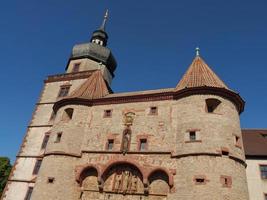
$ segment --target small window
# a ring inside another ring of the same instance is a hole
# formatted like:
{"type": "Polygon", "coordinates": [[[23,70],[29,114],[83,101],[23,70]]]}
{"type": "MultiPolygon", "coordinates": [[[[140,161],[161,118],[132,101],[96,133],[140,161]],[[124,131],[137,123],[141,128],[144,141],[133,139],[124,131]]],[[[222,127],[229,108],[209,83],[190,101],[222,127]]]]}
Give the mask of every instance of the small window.
{"type": "Polygon", "coordinates": [[[212,99],[206,99],[206,105],[208,114],[209,113],[213,113],[221,103],[221,102],[220,100],[211,98],[212,99]]]}
{"type": "Polygon", "coordinates": [[[70,87],[69,85],[64,85],[66,86],[61,86],[58,94],[58,97],[64,97],[68,95],[70,87]]]}
{"type": "Polygon", "coordinates": [[[33,187],[28,187],[28,189],[25,197],[24,200],[30,200],[31,198],[31,196],[33,191],[33,187]]]}
{"type": "Polygon", "coordinates": [[[147,149],[147,139],[140,139],[139,150],[140,151],[146,151],[147,149]]]}
{"type": "Polygon", "coordinates": [[[31,174],[36,175],[37,175],[39,171],[42,161],[43,160],[37,160],[34,167],[33,173],[31,174]]]}
{"type": "Polygon", "coordinates": [[[229,176],[221,176],[220,179],[221,182],[223,187],[231,187],[232,183],[232,178],[229,176]]]}
{"type": "Polygon", "coordinates": [[[150,115],[157,115],[158,113],[158,108],[154,106],[155,107],[150,107],[150,115]]]}
{"type": "Polygon", "coordinates": [[[260,165],[261,178],[263,179],[267,179],[267,165],[260,165]]]}
{"type": "Polygon", "coordinates": [[[239,136],[235,136],[235,144],[237,147],[241,147],[241,138],[239,136]]]}
{"type": "Polygon", "coordinates": [[[104,110],[104,117],[109,118],[107,117],[112,117],[112,110],[104,110]]]}
{"type": "Polygon", "coordinates": [[[189,137],[190,141],[196,141],[196,132],[194,131],[190,131],[189,133],[189,137]]]}
{"type": "Polygon", "coordinates": [[[63,115],[63,119],[64,121],[68,121],[72,119],[74,110],[73,108],[67,108],[66,110],[65,108],[63,115]]]}
{"type": "Polygon", "coordinates": [[[60,133],[57,133],[55,141],[55,143],[59,143],[61,140],[62,136],[62,132],[58,132],[60,133]]]}
{"type": "Polygon", "coordinates": [[[222,150],[222,155],[227,156],[229,156],[229,151],[225,150],[222,150]]]}
{"type": "Polygon", "coordinates": [[[194,181],[196,185],[199,185],[206,184],[207,181],[204,175],[197,175],[199,176],[195,176],[194,181]]]}
{"type": "Polygon", "coordinates": [[[45,149],[49,140],[49,137],[51,137],[47,134],[45,134],[41,147],[42,150],[45,149]]]}
{"type": "Polygon", "coordinates": [[[49,121],[54,121],[55,117],[56,117],[56,113],[53,111],[52,111],[49,121]]]}
{"type": "Polygon", "coordinates": [[[107,145],[107,150],[112,150],[114,145],[114,140],[113,139],[109,139],[107,145]]]}
{"type": "Polygon", "coordinates": [[[53,177],[48,177],[47,182],[48,183],[52,184],[53,183],[54,183],[55,178],[53,177]]]}
{"type": "Polygon", "coordinates": [[[75,72],[79,72],[80,66],[81,63],[75,63],[73,66],[72,72],[75,73],[75,72]]]}

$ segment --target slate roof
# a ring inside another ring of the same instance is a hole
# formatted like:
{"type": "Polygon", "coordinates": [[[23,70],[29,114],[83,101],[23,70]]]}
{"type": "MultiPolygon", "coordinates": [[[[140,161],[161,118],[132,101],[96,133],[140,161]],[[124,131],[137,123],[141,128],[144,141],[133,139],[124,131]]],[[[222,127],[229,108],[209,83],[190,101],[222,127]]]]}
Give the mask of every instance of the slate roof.
{"type": "Polygon", "coordinates": [[[117,64],[115,59],[110,49],[106,47],[93,43],[84,43],[82,44],[78,44],[73,47],[72,53],[70,59],[87,58],[88,58],[101,62],[107,66],[111,73],[112,73],[115,71],[117,64]]]}
{"type": "Polygon", "coordinates": [[[71,95],[65,98],[74,98],[93,99],[98,99],[103,97],[109,94],[110,93],[109,90],[100,70],[96,70],[98,71],[93,72],[91,76],[83,83],[82,83],[80,87],[79,87],[70,94],[71,95]]]}
{"type": "Polygon", "coordinates": [[[181,90],[185,88],[190,88],[206,86],[211,87],[224,88],[228,89],[228,88],[225,84],[212,70],[205,62],[200,56],[196,56],[192,63],[182,78],[179,82],[176,87],[176,90],[181,90]]]}
{"type": "Polygon", "coordinates": [[[243,129],[242,131],[243,141],[245,153],[246,156],[267,156],[267,129],[243,129]],[[265,137],[263,136],[266,135],[265,137]]]}

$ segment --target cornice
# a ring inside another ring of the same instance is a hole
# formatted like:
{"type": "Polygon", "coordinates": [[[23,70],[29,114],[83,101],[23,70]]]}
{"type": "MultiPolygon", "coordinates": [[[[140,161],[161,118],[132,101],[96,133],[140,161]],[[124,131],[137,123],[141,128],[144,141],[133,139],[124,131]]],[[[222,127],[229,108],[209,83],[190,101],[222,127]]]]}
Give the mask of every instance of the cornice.
{"type": "Polygon", "coordinates": [[[78,105],[95,106],[99,105],[120,104],[129,103],[144,102],[155,101],[172,100],[176,100],[192,95],[202,94],[206,94],[217,95],[227,99],[234,103],[239,113],[243,112],[245,104],[245,101],[241,98],[239,94],[225,88],[217,88],[213,87],[203,86],[204,87],[186,88],[181,90],[175,91],[159,92],[147,94],[137,94],[133,95],[129,94],[128,96],[119,96],[109,97],[107,96],[103,98],[98,99],[94,99],[88,100],[90,99],[74,98],[65,98],[58,101],[54,104],[53,108],[55,112],[61,107],[67,105],[78,105]]]}

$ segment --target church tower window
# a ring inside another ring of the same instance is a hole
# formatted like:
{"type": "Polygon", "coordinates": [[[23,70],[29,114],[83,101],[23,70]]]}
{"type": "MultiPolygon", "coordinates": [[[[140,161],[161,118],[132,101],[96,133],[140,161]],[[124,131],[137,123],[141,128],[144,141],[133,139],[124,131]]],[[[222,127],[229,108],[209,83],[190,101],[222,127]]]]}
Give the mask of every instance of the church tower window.
{"type": "Polygon", "coordinates": [[[70,85],[63,85],[62,87],[61,85],[58,95],[58,97],[64,97],[68,95],[70,87],[70,85]]]}
{"type": "Polygon", "coordinates": [[[79,72],[80,66],[81,63],[75,63],[73,66],[72,72],[75,73],[75,72],[79,72]]]}

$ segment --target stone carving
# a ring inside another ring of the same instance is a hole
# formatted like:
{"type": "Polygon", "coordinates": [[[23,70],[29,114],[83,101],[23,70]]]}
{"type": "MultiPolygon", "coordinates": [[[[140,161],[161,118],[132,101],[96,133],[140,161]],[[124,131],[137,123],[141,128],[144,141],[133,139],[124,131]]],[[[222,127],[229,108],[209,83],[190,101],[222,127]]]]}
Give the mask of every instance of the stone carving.
{"type": "Polygon", "coordinates": [[[122,149],[121,147],[123,154],[124,154],[128,152],[130,144],[131,134],[131,130],[128,128],[124,130],[122,140],[122,149]]]}
{"type": "Polygon", "coordinates": [[[113,185],[113,191],[118,193],[119,192],[126,194],[127,193],[134,193],[136,192],[138,188],[137,187],[138,179],[136,174],[133,174],[133,173],[129,167],[128,169],[122,170],[124,171],[118,170],[120,171],[115,172],[115,175],[113,185]]]}
{"type": "Polygon", "coordinates": [[[133,112],[129,112],[125,114],[124,117],[124,124],[127,126],[131,126],[133,124],[134,116],[135,114],[133,112]]]}

